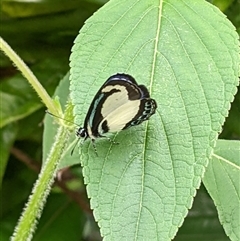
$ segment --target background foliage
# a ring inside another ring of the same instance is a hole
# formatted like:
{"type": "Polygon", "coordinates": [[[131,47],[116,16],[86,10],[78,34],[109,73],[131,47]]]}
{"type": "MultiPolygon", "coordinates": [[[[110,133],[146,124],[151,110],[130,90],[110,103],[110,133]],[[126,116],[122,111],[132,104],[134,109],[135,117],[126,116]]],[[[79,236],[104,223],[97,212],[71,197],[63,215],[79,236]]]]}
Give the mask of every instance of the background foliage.
{"type": "MultiPolygon", "coordinates": [[[[2,184],[0,196],[1,203],[0,218],[0,240],[7,240],[12,233],[24,205],[29,195],[40,168],[42,157],[42,145],[43,127],[42,123],[45,113],[45,108],[26,81],[5,56],[1,55],[1,108],[0,125],[1,161],[0,180],[2,184]]],[[[73,42],[85,20],[104,4],[104,1],[66,1],[49,1],[36,2],[22,1],[1,1],[1,23],[0,34],[25,61],[29,65],[49,94],[53,94],[60,81],[69,70],[69,56],[73,42]]],[[[84,189],[80,166],[62,171],[60,181],[56,182],[51,195],[47,203],[36,234],[33,240],[59,240],[59,236],[63,240],[77,240],[81,239],[100,240],[98,229],[93,220],[84,189]]],[[[193,206],[188,215],[175,240],[229,240],[219,222],[215,206],[203,186],[198,192],[193,206]]],[[[239,139],[240,135],[239,115],[240,97],[238,92],[220,137],[226,139],[239,139]]],[[[240,8],[238,1],[213,1],[226,14],[240,32],[240,20],[238,15],[240,8]]]]}

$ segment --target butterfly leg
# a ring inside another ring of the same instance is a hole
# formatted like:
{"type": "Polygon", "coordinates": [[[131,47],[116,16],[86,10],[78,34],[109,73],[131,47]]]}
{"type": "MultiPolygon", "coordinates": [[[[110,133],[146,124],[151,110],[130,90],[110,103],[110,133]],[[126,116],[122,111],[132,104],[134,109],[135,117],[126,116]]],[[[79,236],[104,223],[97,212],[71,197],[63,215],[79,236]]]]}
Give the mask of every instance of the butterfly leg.
{"type": "Polygon", "coordinates": [[[91,139],[92,144],[95,152],[96,154],[97,157],[98,155],[96,147],[95,140],[95,139],[91,139]]]}
{"type": "Polygon", "coordinates": [[[71,156],[72,156],[76,147],[79,142],[80,139],[77,139],[71,151],[71,156]]]}
{"type": "Polygon", "coordinates": [[[113,144],[119,144],[119,142],[116,142],[110,138],[106,136],[102,136],[102,135],[100,136],[107,139],[113,144]]]}
{"type": "Polygon", "coordinates": [[[117,142],[116,142],[110,138],[107,138],[111,143],[117,145],[121,143],[117,142]]]}

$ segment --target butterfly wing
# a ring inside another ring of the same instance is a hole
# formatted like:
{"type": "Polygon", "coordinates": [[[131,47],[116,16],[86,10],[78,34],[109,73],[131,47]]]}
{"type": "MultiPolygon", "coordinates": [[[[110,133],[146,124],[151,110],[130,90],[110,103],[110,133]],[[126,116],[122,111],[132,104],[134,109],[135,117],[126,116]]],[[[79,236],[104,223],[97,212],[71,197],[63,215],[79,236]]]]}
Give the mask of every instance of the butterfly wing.
{"type": "Polygon", "coordinates": [[[155,100],[150,98],[146,98],[148,99],[144,99],[129,101],[124,104],[120,106],[104,118],[101,122],[98,127],[98,133],[103,134],[107,132],[116,132],[127,128],[131,126],[137,125],[150,118],[150,116],[154,114],[157,106],[155,100]]]}
{"type": "Polygon", "coordinates": [[[84,128],[87,132],[91,139],[95,139],[96,137],[100,136],[104,133],[118,131],[126,128],[130,126],[139,124],[143,121],[149,118],[154,112],[156,108],[156,102],[152,99],[149,98],[149,93],[147,89],[144,85],[138,85],[134,78],[132,76],[125,74],[117,74],[110,77],[103,85],[99,90],[95,96],[91,104],[85,119],[84,128]]]}

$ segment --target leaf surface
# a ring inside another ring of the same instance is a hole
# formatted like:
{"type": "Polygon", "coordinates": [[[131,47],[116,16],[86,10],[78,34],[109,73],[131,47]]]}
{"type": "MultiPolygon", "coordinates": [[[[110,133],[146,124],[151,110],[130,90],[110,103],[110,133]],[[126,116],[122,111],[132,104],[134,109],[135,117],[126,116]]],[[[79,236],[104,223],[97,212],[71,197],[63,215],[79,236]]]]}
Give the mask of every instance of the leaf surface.
{"type": "Polygon", "coordinates": [[[220,221],[224,228],[226,233],[232,241],[240,239],[240,197],[240,141],[236,141],[218,140],[217,145],[215,149],[213,157],[209,164],[203,180],[204,184],[211,196],[217,208],[219,216],[220,221]]]}
{"type": "Polygon", "coordinates": [[[98,222],[104,240],[171,240],[182,224],[199,186],[209,159],[236,90],[238,82],[239,54],[238,37],[233,26],[218,9],[203,0],[193,1],[171,0],[165,1],[111,0],[87,21],[75,41],[71,58],[70,82],[71,98],[75,107],[76,123],[83,123],[88,109],[95,94],[108,77],[116,73],[127,73],[135,77],[138,83],[146,85],[152,98],[156,99],[158,106],[157,112],[147,122],[111,136],[120,145],[113,145],[106,139],[96,140],[98,155],[97,157],[90,141],[86,141],[81,147],[81,156],[85,181],[95,217],[98,222]]]}

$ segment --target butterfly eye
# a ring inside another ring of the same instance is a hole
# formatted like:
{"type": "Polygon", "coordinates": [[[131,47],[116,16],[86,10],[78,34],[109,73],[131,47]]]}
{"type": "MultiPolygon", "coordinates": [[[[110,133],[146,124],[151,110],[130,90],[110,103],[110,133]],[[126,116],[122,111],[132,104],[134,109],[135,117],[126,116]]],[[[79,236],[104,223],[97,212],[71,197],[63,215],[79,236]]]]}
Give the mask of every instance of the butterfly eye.
{"type": "Polygon", "coordinates": [[[77,137],[86,138],[88,137],[87,131],[83,128],[79,128],[76,132],[76,135],[77,137]]]}

